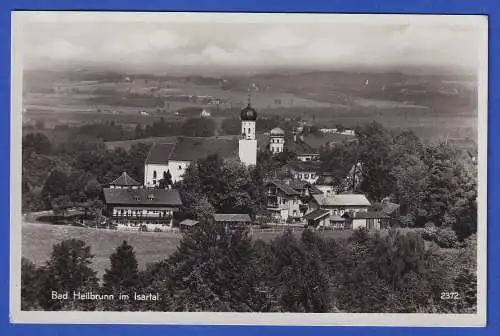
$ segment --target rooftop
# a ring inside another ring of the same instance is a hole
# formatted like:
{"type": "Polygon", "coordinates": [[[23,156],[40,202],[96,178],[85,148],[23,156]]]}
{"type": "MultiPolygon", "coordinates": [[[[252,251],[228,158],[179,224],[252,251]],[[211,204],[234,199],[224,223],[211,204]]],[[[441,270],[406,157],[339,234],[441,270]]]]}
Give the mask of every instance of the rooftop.
{"type": "Polygon", "coordinates": [[[278,180],[271,180],[267,183],[273,185],[277,188],[284,192],[287,196],[290,196],[299,195],[299,192],[298,192],[284,181],[278,180]]]}
{"type": "Polygon", "coordinates": [[[185,226],[194,226],[200,223],[196,220],[186,219],[182,221],[178,224],[185,226]]]}
{"type": "Polygon", "coordinates": [[[250,216],[247,214],[214,214],[213,216],[215,221],[218,222],[250,222],[251,220],[250,216]]]}
{"type": "Polygon", "coordinates": [[[218,154],[221,158],[226,159],[233,157],[237,157],[238,153],[238,139],[235,137],[209,137],[205,138],[179,137],[176,143],[158,143],[153,145],[146,160],[146,164],[166,164],[169,160],[184,161],[196,161],[213,154],[218,154]]]}
{"type": "Polygon", "coordinates": [[[365,195],[361,194],[347,194],[329,195],[321,194],[319,195],[313,195],[314,200],[321,206],[364,206],[369,207],[371,204],[368,200],[365,195]]]}
{"type": "Polygon", "coordinates": [[[108,184],[111,186],[140,186],[143,185],[132,178],[125,172],[123,172],[122,175],[110,183],[108,184]]]}
{"type": "Polygon", "coordinates": [[[312,172],[317,173],[320,169],[321,163],[316,161],[294,161],[287,164],[288,168],[295,171],[304,172],[312,172]]]}
{"type": "Polygon", "coordinates": [[[304,219],[309,220],[317,220],[327,216],[330,214],[330,211],[322,209],[316,209],[308,214],[304,215],[304,219]]]}
{"type": "Polygon", "coordinates": [[[103,191],[106,204],[123,205],[155,206],[166,206],[177,207],[182,205],[180,196],[177,190],[153,189],[146,189],[142,188],[138,189],[116,189],[104,188],[103,191]]]}

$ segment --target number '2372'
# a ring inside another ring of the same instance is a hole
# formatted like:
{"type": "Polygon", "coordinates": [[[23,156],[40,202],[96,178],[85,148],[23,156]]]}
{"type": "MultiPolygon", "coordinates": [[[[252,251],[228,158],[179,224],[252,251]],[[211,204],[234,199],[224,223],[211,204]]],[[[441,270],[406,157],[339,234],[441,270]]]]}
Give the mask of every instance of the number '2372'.
{"type": "Polygon", "coordinates": [[[442,292],[441,295],[441,299],[444,300],[456,300],[460,298],[459,294],[456,292],[442,292]]]}

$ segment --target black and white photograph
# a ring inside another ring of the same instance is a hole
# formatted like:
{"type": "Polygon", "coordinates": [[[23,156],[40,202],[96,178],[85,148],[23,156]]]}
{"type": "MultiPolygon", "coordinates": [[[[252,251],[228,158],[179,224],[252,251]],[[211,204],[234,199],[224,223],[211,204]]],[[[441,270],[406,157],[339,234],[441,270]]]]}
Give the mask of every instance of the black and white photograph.
{"type": "Polygon", "coordinates": [[[61,12],[13,12],[12,17],[11,201],[11,318],[13,322],[54,323],[129,323],[327,325],[485,325],[486,313],[487,18],[479,16],[348,14],[294,14],[61,12]]]}

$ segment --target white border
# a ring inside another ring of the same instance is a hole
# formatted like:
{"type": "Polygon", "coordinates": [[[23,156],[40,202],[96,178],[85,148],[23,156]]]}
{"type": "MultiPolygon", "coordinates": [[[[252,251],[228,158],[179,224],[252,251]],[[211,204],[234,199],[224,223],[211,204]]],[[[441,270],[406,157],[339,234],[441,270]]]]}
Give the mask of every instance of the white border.
{"type": "Polygon", "coordinates": [[[314,325],[347,326],[486,326],[486,268],[487,242],[486,237],[487,209],[487,126],[488,21],[486,16],[459,15],[395,15],[373,14],[292,14],[208,13],[149,13],[99,12],[12,12],[11,79],[11,176],[10,275],[10,322],[15,323],[46,323],[69,324],[79,323],[98,324],[108,323],[127,324],[256,325],[314,325]],[[22,123],[22,54],[22,33],[25,22],[100,22],[185,22],[198,23],[205,22],[247,23],[256,22],[331,23],[334,19],[336,23],[378,24],[408,24],[414,22],[430,24],[466,24],[477,25],[480,45],[478,49],[479,66],[478,71],[478,160],[479,164],[478,195],[478,310],[477,314],[361,314],[347,313],[337,314],[251,313],[201,313],[179,312],[55,312],[39,311],[33,312],[20,310],[21,250],[21,183],[22,161],[21,155],[22,123]]]}

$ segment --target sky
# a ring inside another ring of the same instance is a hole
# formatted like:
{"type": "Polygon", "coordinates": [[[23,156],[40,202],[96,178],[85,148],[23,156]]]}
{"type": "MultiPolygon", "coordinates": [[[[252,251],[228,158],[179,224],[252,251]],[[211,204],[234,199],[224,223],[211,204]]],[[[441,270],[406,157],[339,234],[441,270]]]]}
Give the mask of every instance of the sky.
{"type": "Polygon", "coordinates": [[[90,22],[46,20],[42,22],[27,22],[23,28],[22,43],[25,68],[73,64],[92,64],[141,71],[167,72],[185,68],[197,68],[210,70],[237,69],[242,72],[262,69],[286,67],[293,68],[334,69],[345,67],[368,67],[379,68],[402,67],[433,67],[465,69],[476,69],[478,57],[478,33],[477,26],[459,23],[419,22],[414,20],[409,23],[359,22],[354,23],[319,20],[312,19],[306,23],[290,20],[286,22],[258,21],[207,22],[129,21],[114,22],[103,20],[90,22]]]}

